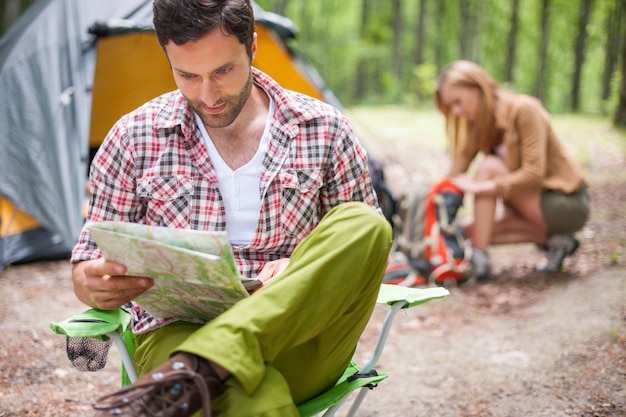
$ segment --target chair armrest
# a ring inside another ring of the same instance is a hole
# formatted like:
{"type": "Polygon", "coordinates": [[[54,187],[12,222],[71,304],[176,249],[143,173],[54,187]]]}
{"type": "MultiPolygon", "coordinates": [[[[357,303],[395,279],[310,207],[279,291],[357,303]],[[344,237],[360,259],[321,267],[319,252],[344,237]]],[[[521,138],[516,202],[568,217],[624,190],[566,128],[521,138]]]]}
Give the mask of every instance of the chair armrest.
{"type": "Polygon", "coordinates": [[[50,327],[56,334],[65,335],[69,338],[90,338],[105,342],[112,339],[115,343],[121,356],[123,365],[122,380],[122,385],[127,385],[136,380],[137,376],[132,361],[135,350],[134,335],[130,329],[130,314],[123,309],[107,310],[89,309],[80,314],[74,315],[61,322],[51,322],[50,327]]]}
{"type": "Polygon", "coordinates": [[[450,294],[448,290],[442,287],[416,288],[387,284],[382,284],[377,299],[377,303],[392,306],[398,302],[405,302],[402,308],[406,309],[421,304],[425,303],[431,300],[444,297],[450,294]]]}
{"type": "Polygon", "coordinates": [[[61,322],[51,322],[50,327],[55,333],[73,338],[85,337],[89,337],[104,341],[110,340],[108,334],[114,332],[122,335],[128,330],[130,322],[130,315],[123,309],[105,310],[89,309],[82,313],[74,315],[61,322]]]}

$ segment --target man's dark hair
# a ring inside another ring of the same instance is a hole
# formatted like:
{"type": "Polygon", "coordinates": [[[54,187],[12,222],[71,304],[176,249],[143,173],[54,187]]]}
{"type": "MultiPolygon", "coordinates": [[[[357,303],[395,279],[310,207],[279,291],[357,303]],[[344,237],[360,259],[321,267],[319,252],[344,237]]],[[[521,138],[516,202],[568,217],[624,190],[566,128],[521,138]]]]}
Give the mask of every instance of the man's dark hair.
{"type": "Polygon", "coordinates": [[[153,4],[153,20],[156,33],[159,43],[163,47],[170,41],[177,45],[181,45],[190,41],[195,41],[216,29],[220,29],[228,34],[236,36],[245,47],[251,57],[251,48],[255,26],[253,10],[249,0],[155,0],[153,4]]]}

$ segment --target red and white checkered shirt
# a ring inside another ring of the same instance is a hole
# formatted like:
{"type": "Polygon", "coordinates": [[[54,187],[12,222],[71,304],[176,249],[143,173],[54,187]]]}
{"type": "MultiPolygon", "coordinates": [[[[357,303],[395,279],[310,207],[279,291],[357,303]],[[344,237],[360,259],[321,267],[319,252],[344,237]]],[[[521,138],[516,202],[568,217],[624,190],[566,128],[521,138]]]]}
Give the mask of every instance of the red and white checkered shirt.
{"type": "MultiPolygon", "coordinates": [[[[249,246],[232,248],[242,276],[255,277],[267,261],[289,257],[298,243],[311,231],[331,208],[345,202],[362,201],[373,206],[377,205],[367,165],[366,152],[353,133],[347,119],[331,106],[306,96],[283,89],[267,75],[253,68],[254,82],[273,98],[276,108],[269,129],[271,139],[263,163],[260,182],[261,209],[255,233],[249,246]]],[[[90,174],[91,196],[87,221],[95,222],[113,220],[179,228],[220,231],[227,229],[225,211],[214,168],[194,117],[193,110],[179,91],[174,91],[156,98],[121,118],[112,128],[93,161],[90,174]]],[[[101,254],[87,231],[83,229],[72,254],[71,262],[99,258],[101,254]]],[[[155,319],[134,303],[131,310],[134,333],[140,333],[164,324],[170,319],[155,319]]]]}

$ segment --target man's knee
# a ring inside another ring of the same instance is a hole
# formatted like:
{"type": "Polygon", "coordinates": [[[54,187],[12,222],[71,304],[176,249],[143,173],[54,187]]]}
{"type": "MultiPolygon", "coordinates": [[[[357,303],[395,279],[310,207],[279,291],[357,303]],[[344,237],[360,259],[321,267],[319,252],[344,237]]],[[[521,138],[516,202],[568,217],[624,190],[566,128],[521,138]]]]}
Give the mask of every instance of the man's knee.
{"type": "Polygon", "coordinates": [[[368,235],[373,235],[390,240],[392,236],[391,226],[382,214],[371,206],[361,202],[348,202],[335,207],[328,214],[329,218],[341,222],[345,228],[353,233],[358,232],[368,235]]]}

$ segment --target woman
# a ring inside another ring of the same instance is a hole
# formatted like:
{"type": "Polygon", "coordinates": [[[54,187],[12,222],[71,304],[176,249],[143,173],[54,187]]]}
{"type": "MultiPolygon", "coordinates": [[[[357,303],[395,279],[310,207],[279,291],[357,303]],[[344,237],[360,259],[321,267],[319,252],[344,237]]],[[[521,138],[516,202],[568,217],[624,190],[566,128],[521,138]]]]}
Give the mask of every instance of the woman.
{"type": "Polygon", "coordinates": [[[438,109],[445,115],[451,146],[451,164],[449,174],[455,184],[465,192],[474,194],[474,217],[464,228],[464,235],[471,240],[473,248],[472,264],[477,280],[486,280],[489,275],[488,245],[531,242],[547,249],[547,262],[537,269],[549,273],[561,271],[564,258],[574,253],[580,244],[573,234],[583,227],[589,217],[589,196],[580,166],[569,156],[553,130],[547,113],[538,100],[529,96],[513,93],[501,87],[478,64],[461,60],[450,64],[438,78],[434,99],[438,109]],[[480,152],[483,156],[477,163],[473,179],[465,173],[480,152]]]}

